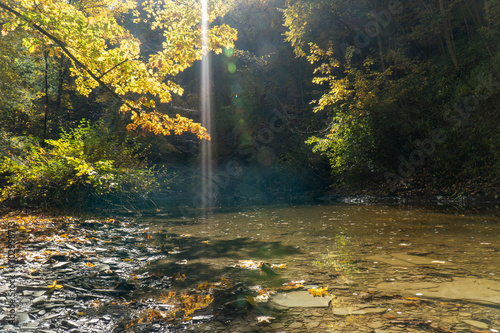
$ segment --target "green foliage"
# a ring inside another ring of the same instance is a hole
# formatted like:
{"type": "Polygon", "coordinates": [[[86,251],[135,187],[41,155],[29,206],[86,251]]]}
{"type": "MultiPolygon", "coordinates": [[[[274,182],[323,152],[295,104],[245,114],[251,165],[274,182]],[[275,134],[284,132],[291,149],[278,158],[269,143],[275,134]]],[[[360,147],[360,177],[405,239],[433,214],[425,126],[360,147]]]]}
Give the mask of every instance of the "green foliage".
{"type": "Polygon", "coordinates": [[[305,142],[329,159],[336,183],[354,187],[373,181],[384,181],[383,175],[388,171],[401,174],[408,186],[420,173],[428,175],[448,173],[450,183],[464,177],[477,177],[488,173],[493,181],[498,175],[498,123],[498,111],[494,105],[498,98],[498,82],[500,51],[497,41],[500,31],[496,18],[500,12],[497,0],[461,2],[437,1],[427,5],[421,2],[401,1],[357,1],[353,2],[316,0],[310,1],[297,0],[288,2],[284,10],[285,40],[290,42],[297,56],[305,58],[314,66],[312,82],[319,86],[317,98],[312,101],[315,112],[322,113],[328,127],[305,142]],[[418,149],[418,143],[430,139],[435,129],[446,131],[447,141],[426,156],[424,161],[407,173],[401,172],[401,161],[418,149]],[[449,123],[446,114],[467,100],[477,99],[474,112],[458,122],[449,123]]]}
{"type": "Polygon", "coordinates": [[[123,142],[112,143],[112,136],[101,126],[92,126],[84,120],[77,128],[63,132],[59,140],[46,140],[51,148],[45,149],[35,145],[30,145],[27,154],[15,156],[11,153],[4,157],[0,170],[6,184],[0,191],[1,200],[22,205],[28,205],[48,207],[73,205],[83,206],[96,203],[96,200],[108,202],[113,199],[122,199],[146,198],[149,193],[158,187],[154,171],[146,168],[138,159],[135,147],[123,142]]]}

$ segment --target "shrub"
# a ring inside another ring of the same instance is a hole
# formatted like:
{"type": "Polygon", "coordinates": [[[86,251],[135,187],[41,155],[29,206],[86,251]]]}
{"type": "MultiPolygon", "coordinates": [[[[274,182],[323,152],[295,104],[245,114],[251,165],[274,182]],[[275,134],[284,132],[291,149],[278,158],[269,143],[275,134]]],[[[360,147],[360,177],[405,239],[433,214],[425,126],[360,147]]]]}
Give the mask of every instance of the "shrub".
{"type": "Polygon", "coordinates": [[[50,207],[60,207],[64,206],[81,207],[95,204],[110,203],[117,200],[133,201],[147,198],[148,194],[159,186],[155,176],[157,172],[147,168],[144,162],[140,161],[138,154],[138,146],[132,144],[126,140],[120,140],[111,134],[102,126],[92,126],[85,120],[77,128],[67,131],[63,131],[59,140],[47,140],[50,149],[45,149],[32,143],[25,154],[17,155],[11,154],[4,156],[0,168],[0,174],[3,178],[4,185],[0,190],[0,201],[23,206],[50,207]]]}

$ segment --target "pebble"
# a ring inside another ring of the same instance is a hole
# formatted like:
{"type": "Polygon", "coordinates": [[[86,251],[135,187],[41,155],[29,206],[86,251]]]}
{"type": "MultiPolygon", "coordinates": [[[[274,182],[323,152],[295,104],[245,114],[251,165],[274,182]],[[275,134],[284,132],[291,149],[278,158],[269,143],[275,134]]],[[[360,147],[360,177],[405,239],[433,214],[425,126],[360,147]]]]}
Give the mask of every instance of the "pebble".
{"type": "Polygon", "coordinates": [[[47,296],[40,296],[38,297],[34,299],[33,298],[32,305],[35,306],[45,303],[46,299],[47,301],[47,296]]]}

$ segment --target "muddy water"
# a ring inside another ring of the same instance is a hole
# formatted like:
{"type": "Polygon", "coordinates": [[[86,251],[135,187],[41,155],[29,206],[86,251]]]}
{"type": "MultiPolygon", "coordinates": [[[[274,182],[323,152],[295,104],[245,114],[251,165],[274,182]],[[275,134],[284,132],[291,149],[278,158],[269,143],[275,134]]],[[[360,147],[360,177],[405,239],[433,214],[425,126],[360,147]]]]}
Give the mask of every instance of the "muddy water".
{"type": "Polygon", "coordinates": [[[202,313],[210,319],[187,327],[186,331],[237,332],[427,332],[500,332],[500,218],[497,210],[481,212],[452,207],[419,207],[413,206],[336,204],[324,206],[281,206],[259,207],[230,212],[215,213],[208,217],[186,218],[155,217],[143,220],[152,229],[166,234],[164,248],[170,252],[170,256],[154,264],[151,269],[185,274],[182,288],[206,281],[214,282],[222,278],[229,279],[248,294],[255,289],[273,289],[277,291],[267,302],[232,311],[226,299],[202,313]],[[282,284],[302,279],[304,286],[328,287],[330,301],[310,306],[308,293],[279,290],[282,284]],[[278,275],[268,274],[241,262],[243,260],[279,265],[286,264],[286,268],[273,268],[278,275]],[[291,302],[287,295],[298,296],[291,302]],[[268,324],[263,316],[271,317],[268,324]]]}

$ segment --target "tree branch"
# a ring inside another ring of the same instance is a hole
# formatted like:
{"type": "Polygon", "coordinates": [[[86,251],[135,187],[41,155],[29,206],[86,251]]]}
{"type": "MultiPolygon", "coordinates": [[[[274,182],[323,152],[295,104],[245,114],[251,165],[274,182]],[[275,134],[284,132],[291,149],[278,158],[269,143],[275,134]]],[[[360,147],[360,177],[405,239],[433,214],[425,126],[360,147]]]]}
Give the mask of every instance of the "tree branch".
{"type": "Polygon", "coordinates": [[[81,62],[69,51],[64,42],[59,39],[47,31],[37,24],[33,22],[28,18],[21,13],[1,2],[0,3],[0,7],[13,14],[19,18],[25,21],[29,24],[36,30],[57,44],[63,51],[78,67],[82,68],[85,72],[102,86],[106,90],[114,97],[121,101],[131,109],[137,110],[137,108],[132,106],[123,99],[123,97],[118,94],[98,77],[81,62]]]}

